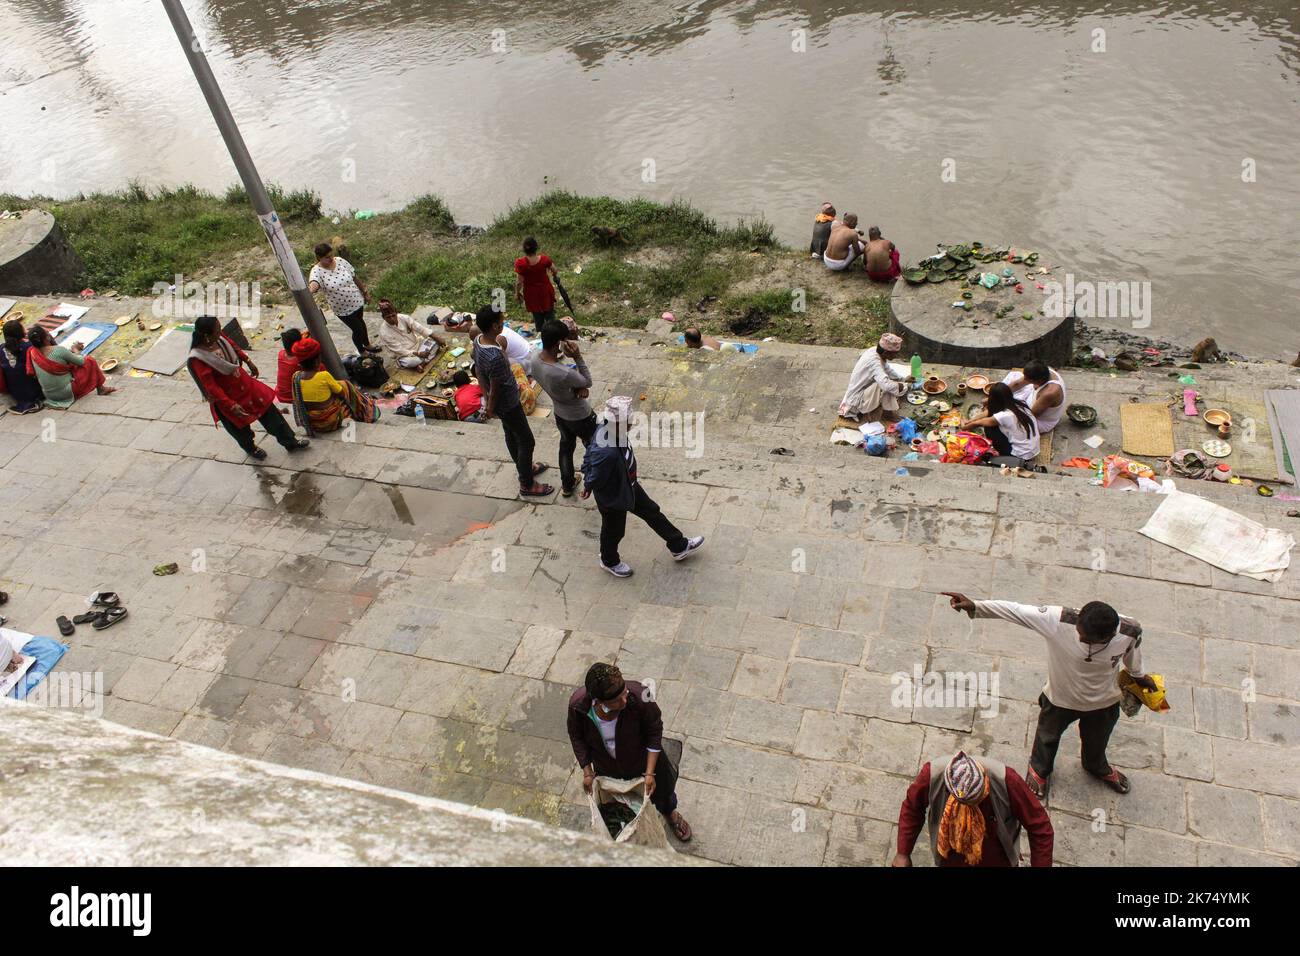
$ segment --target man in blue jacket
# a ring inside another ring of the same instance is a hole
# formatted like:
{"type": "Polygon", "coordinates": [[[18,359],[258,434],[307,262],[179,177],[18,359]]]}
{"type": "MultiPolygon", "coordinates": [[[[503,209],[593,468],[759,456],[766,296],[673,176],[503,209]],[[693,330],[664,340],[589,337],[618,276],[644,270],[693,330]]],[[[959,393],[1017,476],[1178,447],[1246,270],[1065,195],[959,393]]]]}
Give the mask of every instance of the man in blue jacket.
{"type": "Polygon", "coordinates": [[[583,461],[584,499],[594,494],[602,519],[600,539],[600,565],[615,577],[628,578],[634,571],[619,557],[618,546],[625,534],[627,513],[631,512],[647,524],[666,544],[675,560],[682,561],[703,546],[703,535],[687,539],[667,517],[638,481],[636,456],[627,437],[631,399],[625,396],[615,396],[606,403],[604,419],[588,447],[583,461]]]}

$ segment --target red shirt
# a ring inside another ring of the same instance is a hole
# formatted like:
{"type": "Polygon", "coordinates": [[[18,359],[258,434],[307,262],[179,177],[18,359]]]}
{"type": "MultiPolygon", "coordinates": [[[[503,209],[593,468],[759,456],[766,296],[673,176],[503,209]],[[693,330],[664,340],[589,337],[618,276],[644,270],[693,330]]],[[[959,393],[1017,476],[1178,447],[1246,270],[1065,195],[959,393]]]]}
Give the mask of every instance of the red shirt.
{"type": "Polygon", "coordinates": [[[514,270],[522,279],[524,300],[526,310],[534,313],[551,311],[554,307],[555,293],[548,274],[553,262],[543,253],[536,264],[530,265],[527,257],[521,257],[515,261],[514,270]]]}
{"type": "Polygon", "coordinates": [[[483,393],[481,387],[476,383],[471,383],[460,387],[456,390],[454,398],[457,406],[459,419],[465,420],[474,413],[480,410],[483,393]]]}
{"type": "MultiPolygon", "coordinates": [[[[188,363],[210,404],[215,424],[219,421],[218,413],[237,427],[244,427],[258,420],[274,402],[276,394],[269,386],[254,378],[241,366],[234,375],[222,375],[204,362],[191,358],[188,363]],[[231,408],[238,403],[247,414],[241,416],[235,415],[231,408]]],[[[246,358],[246,354],[226,338],[240,360],[246,358]]]]}
{"type": "Polygon", "coordinates": [[[292,377],[299,369],[299,362],[297,358],[285,350],[278,352],[276,396],[279,402],[292,403],[293,399],[292,388],[292,377]]]}
{"type": "MultiPolygon", "coordinates": [[[[1051,867],[1054,838],[1049,816],[1020,775],[1008,766],[1004,776],[1012,813],[1021,824],[1029,840],[1031,867],[1051,867]]],[[[928,809],[931,768],[928,761],[908,789],[900,811],[897,852],[910,855],[918,838],[925,826],[928,809]]],[[[985,835],[979,867],[1006,867],[1010,865],[999,838],[990,800],[986,799],[979,807],[985,818],[985,835]]],[[[940,866],[964,867],[968,866],[961,854],[953,853],[940,862],[940,866]]]]}

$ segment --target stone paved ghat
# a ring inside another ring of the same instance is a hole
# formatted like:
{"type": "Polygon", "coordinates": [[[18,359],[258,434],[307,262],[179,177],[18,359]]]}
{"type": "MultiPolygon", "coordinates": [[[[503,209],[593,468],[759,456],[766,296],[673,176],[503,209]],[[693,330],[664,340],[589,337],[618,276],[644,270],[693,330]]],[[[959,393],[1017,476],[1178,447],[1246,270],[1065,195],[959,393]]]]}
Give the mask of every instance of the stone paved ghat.
{"type": "MultiPolygon", "coordinates": [[[[46,634],[96,586],[124,593],[131,616],[103,633],[79,626],[62,670],[103,673],[107,719],[253,757],[583,829],[587,813],[564,727],[565,699],[594,659],[616,659],[628,675],[654,681],[670,735],[682,741],[680,801],[697,834],[687,851],[732,864],[886,864],[900,800],[920,762],[962,746],[1025,766],[1045,661],[1039,637],[1001,622],[973,622],[948,610],[940,589],[1040,603],[1106,599],[1145,623],[1147,663],[1170,681],[1171,713],[1120,719],[1110,756],[1133,779],[1133,793],[1121,798],[1083,775],[1073,730],[1064,741],[1050,800],[1061,864],[1288,865],[1300,860],[1300,571],[1272,585],[1227,575],[1136,534],[1160,499],[1100,490],[1077,478],[1004,479],[986,469],[917,464],[899,478],[895,466],[826,444],[829,418],[856,355],[847,350],[765,345],[756,358],[667,351],[649,335],[615,332],[587,349],[600,396],[645,395],[644,408],[707,411],[703,456],[655,447],[638,453],[648,488],[682,527],[710,539],[696,559],[676,565],[644,526],[632,521],[623,553],[638,573],[618,581],[596,568],[597,516],[590,502],[519,502],[498,428],[388,417],[357,429],[355,443],[325,436],[292,460],[271,444],[265,466],[254,466],[211,421],[188,379],[116,379],[120,393],[80,400],[70,411],[0,418],[0,569],[12,626],[46,634]],[[892,674],[915,669],[997,674],[1001,699],[995,716],[964,708],[894,706],[892,674]],[[152,566],[173,560],[181,573],[156,578],[152,566]],[[794,459],[768,454],[778,444],[796,450],[794,459]]],[[[1295,383],[1281,366],[1199,372],[1206,389],[1249,390],[1295,383]]],[[[1110,376],[1068,375],[1071,388],[1118,402],[1123,391],[1168,389],[1163,375],[1110,376]]],[[[1253,517],[1285,527],[1285,506],[1228,488],[1197,488],[1253,517]]],[[[534,418],[541,459],[554,462],[554,424],[534,418]]],[[[272,353],[257,353],[262,370],[274,369],[272,353]]]]}

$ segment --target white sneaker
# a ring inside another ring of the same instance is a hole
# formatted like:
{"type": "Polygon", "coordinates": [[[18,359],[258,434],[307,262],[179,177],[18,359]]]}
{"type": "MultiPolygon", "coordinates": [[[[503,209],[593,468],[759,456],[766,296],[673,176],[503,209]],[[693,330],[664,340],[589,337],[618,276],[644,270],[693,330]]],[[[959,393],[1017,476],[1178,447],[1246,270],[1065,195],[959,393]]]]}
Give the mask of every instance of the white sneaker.
{"type": "Polygon", "coordinates": [[[626,578],[632,576],[633,570],[626,562],[620,561],[616,566],[608,566],[601,562],[600,566],[609,573],[620,578],[626,578]]]}
{"type": "Polygon", "coordinates": [[[681,552],[672,554],[675,561],[682,561],[701,548],[705,540],[703,536],[699,536],[688,539],[687,545],[681,552]]]}

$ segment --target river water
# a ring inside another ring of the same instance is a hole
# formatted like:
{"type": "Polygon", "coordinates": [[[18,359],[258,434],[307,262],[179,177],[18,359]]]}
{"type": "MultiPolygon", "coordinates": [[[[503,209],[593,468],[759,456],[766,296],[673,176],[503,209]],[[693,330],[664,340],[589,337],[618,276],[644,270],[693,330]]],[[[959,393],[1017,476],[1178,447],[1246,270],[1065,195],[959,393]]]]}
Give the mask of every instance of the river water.
{"type": "MultiPolygon", "coordinates": [[[[1099,5],[1049,0],[1022,9],[952,0],[920,0],[901,7],[875,0],[726,2],[439,0],[187,0],[186,6],[265,180],[317,189],[330,208],[390,210],[427,191],[443,195],[460,222],[478,223],[551,187],[623,197],[686,198],[720,220],[764,215],[788,244],[803,244],[822,199],[880,226],[911,262],[946,240],[1024,245],[1083,279],[1151,283],[1150,336],[1184,341],[1213,333],[1223,348],[1265,356],[1293,355],[1300,346],[1300,250],[1294,240],[1300,204],[1300,13],[1290,0],[1152,6],[1121,0],[1099,5]]],[[[8,0],[0,6],[0,128],[9,134],[0,164],[0,191],[64,196],[139,181],[222,189],[237,177],[157,0],[8,0]]]]}

